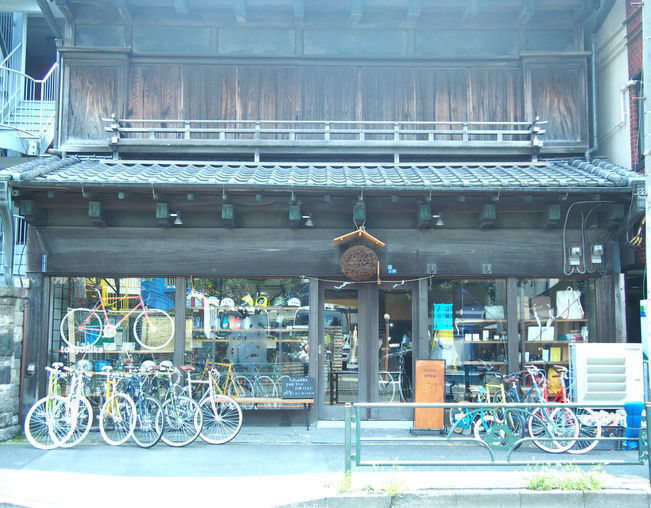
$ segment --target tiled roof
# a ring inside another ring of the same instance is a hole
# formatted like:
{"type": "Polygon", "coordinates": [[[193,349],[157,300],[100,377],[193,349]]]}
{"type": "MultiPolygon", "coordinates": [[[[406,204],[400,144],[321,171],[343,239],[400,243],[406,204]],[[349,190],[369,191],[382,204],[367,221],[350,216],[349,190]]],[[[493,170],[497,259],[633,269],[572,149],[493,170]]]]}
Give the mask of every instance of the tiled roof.
{"type": "Polygon", "coordinates": [[[404,191],[426,189],[436,191],[465,191],[495,189],[508,191],[603,190],[622,191],[630,189],[633,182],[643,180],[642,176],[606,161],[559,160],[525,163],[497,163],[393,164],[373,163],[365,164],[343,163],[287,163],[140,161],[46,157],[25,163],[0,171],[0,177],[10,177],[17,186],[67,186],[152,187],[237,188],[241,189],[282,188],[324,190],[338,190],[348,188],[363,188],[367,190],[404,191]]]}

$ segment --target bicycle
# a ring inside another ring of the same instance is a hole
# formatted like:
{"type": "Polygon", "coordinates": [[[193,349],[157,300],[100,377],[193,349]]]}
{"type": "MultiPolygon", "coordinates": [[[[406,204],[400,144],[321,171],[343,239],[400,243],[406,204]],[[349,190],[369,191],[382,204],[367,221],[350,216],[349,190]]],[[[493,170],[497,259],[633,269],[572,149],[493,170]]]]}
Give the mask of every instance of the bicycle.
{"type": "Polygon", "coordinates": [[[114,372],[110,366],[104,366],[102,370],[101,374],[106,376],[105,390],[104,395],[104,401],[101,407],[99,418],[99,427],[100,433],[106,443],[114,446],[118,446],[126,442],[131,436],[135,427],[136,417],[136,410],[135,405],[130,396],[125,393],[118,391],[118,385],[123,377],[114,372]]]}
{"type": "MultiPolygon", "coordinates": [[[[145,378],[152,372],[146,366],[140,374],[134,372],[127,379],[126,393],[131,397],[134,402],[136,411],[135,425],[131,437],[138,446],[144,448],[150,448],[157,444],[160,440],[164,431],[164,425],[165,419],[161,403],[155,398],[147,395],[144,390],[145,384],[145,378]]],[[[130,358],[131,362],[125,367],[130,370],[133,370],[132,361],[130,358]]]]}
{"type": "Polygon", "coordinates": [[[60,379],[66,375],[62,372],[63,362],[54,362],[51,367],[45,367],[48,374],[48,394],[34,403],[26,415],[24,426],[25,436],[30,443],[37,448],[45,450],[56,448],[70,437],[74,430],[71,422],[66,417],[66,400],[61,395],[60,379]]]}
{"type": "MultiPolygon", "coordinates": [[[[560,453],[570,450],[575,443],[573,439],[577,437],[579,432],[579,423],[573,411],[569,408],[537,408],[527,412],[526,425],[530,436],[537,447],[549,453],[560,453]]],[[[532,381],[531,386],[521,398],[518,388],[517,378],[513,377],[511,381],[511,387],[505,394],[505,402],[514,402],[518,403],[530,400],[540,403],[547,403],[544,392],[546,385],[546,377],[543,371],[534,365],[527,365],[524,372],[532,381]]]]}
{"type": "MultiPolygon", "coordinates": [[[[596,447],[601,436],[601,425],[597,416],[591,408],[575,408],[574,411],[579,423],[579,433],[573,447],[568,450],[569,453],[580,454],[586,453],[596,447]]],[[[558,372],[558,376],[560,379],[560,388],[551,402],[566,403],[570,403],[567,393],[567,382],[569,371],[566,367],[562,366],[554,365],[554,369],[558,372]]]]}
{"type": "Polygon", "coordinates": [[[70,448],[80,443],[88,434],[91,428],[93,419],[93,411],[91,403],[84,394],[85,389],[84,378],[90,379],[91,375],[80,369],[74,369],[67,366],[62,369],[70,374],[70,387],[68,395],[65,398],[66,404],[65,417],[72,427],[72,433],[59,445],[64,448],[70,448]]]}
{"type": "Polygon", "coordinates": [[[180,447],[185,446],[193,442],[199,436],[203,426],[203,416],[198,403],[193,399],[182,394],[182,387],[175,382],[176,369],[159,366],[159,371],[160,375],[165,375],[168,379],[168,386],[165,398],[162,403],[162,407],[165,418],[164,430],[161,439],[165,444],[175,447],[180,447]]]}
{"type": "Polygon", "coordinates": [[[99,300],[92,309],[82,308],[70,309],[61,321],[60,330],[62,339],[69,347],[76,347],[82,344],[86,346],[93,346],[103,337],[111,340],[116,337],[118,328],[133,314],[141,308],[140,312],[135,318],[133,325],[134,338],[144,349],[157,350],[166,347],[172,339],[174,331],[174,323],[172,318],[163,310],[147,307],[144,302],[140,293],[136,296],[112,297],[103,298],[99,289],[95,289],[99,300]],[[125,300],[137,300],[136,305],[128,310],[124,316],[114,324],[110,320],[106,304],[115,301],[125,300]]]}
{"type": "Polygon", "coordinates": [[[206,379],[192,379],[193,367],[185,366],[180,368],[186,371],[187,377],[187,393],[198,393],[201,386],[207,387],[200,397],[199,404],[203,419],[203,427],[200,434],[201,439],[211,444],[224,444],[230,441],[239,433],[242,423],[242,410],[236,400],[222,393],[218,383],[220,375],[219,371],[213,367],[208,370],[206,379]],[[193,390],[193,384],[198,386],[193,390]]]}

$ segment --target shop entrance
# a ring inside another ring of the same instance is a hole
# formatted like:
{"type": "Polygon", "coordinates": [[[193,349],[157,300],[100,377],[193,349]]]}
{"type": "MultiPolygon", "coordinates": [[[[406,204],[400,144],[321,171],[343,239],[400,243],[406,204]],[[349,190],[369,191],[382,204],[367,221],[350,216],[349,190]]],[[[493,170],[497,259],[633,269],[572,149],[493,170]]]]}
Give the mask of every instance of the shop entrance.
{"type": "MultiPolygon", "coordinates": [[[[323,330],[320,334],[319,355],[321,398],[319,419],[343,419],[343,410],[345,402],[408,402],[413,400],[412,379],[414,342],[412,338],[413,290],[407,285],[396,288],[391,285],[363,284],[341,288],[335,286],[324,288],[322,300],[323,330]]],[[[379,410],[373,409],[364,416],[370,419],[410,419],[412,411],[379,410]]]]}

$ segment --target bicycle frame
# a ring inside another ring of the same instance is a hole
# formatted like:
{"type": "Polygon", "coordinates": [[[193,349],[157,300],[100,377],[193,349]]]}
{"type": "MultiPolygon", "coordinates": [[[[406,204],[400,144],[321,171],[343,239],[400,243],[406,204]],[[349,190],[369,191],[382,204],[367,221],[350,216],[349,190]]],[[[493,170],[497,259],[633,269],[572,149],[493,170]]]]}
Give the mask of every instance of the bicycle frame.
{"type": "MultiPolygon", "coordinates": [[[[98,303],[93,307],[92,311],[95,312],[101,309],[104,320],[104,328],[103,333],[105,337],[110,338],[114,337],[117,329],[124,322],[137,310],[142,308],[144,312],[147,308],[140,293],[136,296],[120,296],[103,298],[100,292],[96,289],[98,296],[98,303]],[[112,301],[125,300],[123,299],[138,300],[137,305],[132,308],[115,324],[111,324],[109,318],[108,311],[105,304],[112,301]]],[[[145,313],[146,319],[150,322],[149,317],[146,312],[145,313]]]]}

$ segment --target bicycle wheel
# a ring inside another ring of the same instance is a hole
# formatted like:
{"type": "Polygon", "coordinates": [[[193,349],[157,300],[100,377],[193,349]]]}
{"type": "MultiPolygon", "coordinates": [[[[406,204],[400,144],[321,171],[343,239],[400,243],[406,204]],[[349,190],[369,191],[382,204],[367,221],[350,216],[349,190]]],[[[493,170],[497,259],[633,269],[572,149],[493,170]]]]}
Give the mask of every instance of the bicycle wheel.
{"type": "Polygon", "coordinates": [[[163,403],[162,407],[165,418],[163,434],[161,438],[164,443],[170,446],[179,447],[185,446],[193,442],[199,435],[202,429],[203,423],[203,418],[198,403],[194,400],[185,396],[172,396],[163,403]]]}
{"type": "Polygon", "coordinates": [[[75,397],[68,401],[66,409],[66,417],[69,421],[73,429],[71,434],[65,442],[61,443],[61,447],[66,448],[72,447],[80,443],[88,434],[91,428],[93,420],[93,409],[88,399],[84,397],[75,397]]]}
{"type": "Polygon", "coordinates": [[[411,402],[412,392],[411,380],[406,374],[401,372],[399,375],[398,382],[400,394],[400,398],[402,402],[411,402]]]}
{"type": "Polygon", "coordinates": [[[136,409],[133,400],[127,394],[121,393],[116,393],[107,399],[102,406],[100,413],[99,426],[100,433],[107,444],[115,446],[121,445],[129,439],[135,427],[136,409]]]}
{"type": "MultiPolygon", "coordinates": [[[[227,395],[235,399],[251,397],[254,397],[255,391],[253,384],[246,376],[240,375],[236,375],[228,385],[227,395]]],[[[240,403],[242,409],[253,409],[253,404],[251,403],[240,403]]]]}
{"type": "MultiPolygon", "coordinates": [[[[449,409],[449,420],[451,429],[456,433],[460,434],[464,433],[465,430],[472,429],[472,424],[471,417],[467,409],[463,407],[449,409]]],[[[459,401],[460,404],[468,403],[468,401],[459,401]]]]}
{"type": "Polygon", "coordinates": [[[96,344],[102,335],[103,327],[100,317],[96,314],[94,310],[83,308],[76,308],[68,311],[61,321],[60,328],[61,339],[70,347],[89,346],[96,344]]]}
{"type": "Polygon", "coordinates": [[[169,314],[159,309],[148,309],[142,312],[136,317],[133,330],[135,339],[143,348],[151,350],[157,350],[166,347],[172,339],[174,331],[174,323],[169,314]]]}
{"type": "Polygon", "coordinates": [[[24,428],[26,438],[34,447],[45,450],[51,449],[55,448],[67,440],[74,430],[68,419],[66,419],[66,401],[63,397],[55,395],[50,395],[38,400],[30,409],[27,414],[25,419],[24,428]]]}
{"type": "Polygon", "coordinates": [[[533,442],[540,449],[549,453],[561,453],[569,450],[576,442],[573,438],[577,438],[579,431],[579,423],[576,416],[572,410],[568,408],[556,408],[551,413],[546,409],[537,408],[532,414],[528,421],[528,427],[530,436],[534,438],[533,442]]]}
{"type": "MultiPolygon", "coordinates": [[[[278,389],[272,378],[266,375],[261,375],[256,377],[254,385],[254,392],[257,397],[272,398],[278,398],[278,389]]],[[[255,405],[259,409],[263,409],[268,408],[275,409],[279,406],[274,403],[259,403],[255,405]]]]}
{"type": "Polygon", "coordinates": [[[131,437],[138,446],[144,448],[149,448],[158,443],[162,436],[164,429],[164,415],[162,407],[159,401],[151,397],[144,397],[136,402],[136,420],[134,430],[131,437]]]}
{"type": "Polygon", "coordinates": [[[217,394],[213,397],[208,397],[203,400],[200,405],[203,418],[203,428],[200,434],[201,439],[211,444],[223,444],[229,442],[239,433],[242,423],[242,412],[240,406],[233,398],[221,394],[217,394]]]}
{"type": "Polygon", "coordinates": [[[575,408],[574,410],[579,423],[579,431],[578,438],[573,447],[569,450],[569,453],[578,454],[586,453],[596,447],[601,436],[601,425],[598,417],[594,411],[588,408],[575,408]],[[580,439],[582,438],[591,438],[589,439],[580,439]]]}
{"type": "Polygon", "coordinates": [[[378,386],[378,400],[381,402],[393,402],[395,395],[395,385],[393,377],[388,371],[379,371],[378,386]]]}

